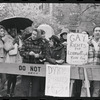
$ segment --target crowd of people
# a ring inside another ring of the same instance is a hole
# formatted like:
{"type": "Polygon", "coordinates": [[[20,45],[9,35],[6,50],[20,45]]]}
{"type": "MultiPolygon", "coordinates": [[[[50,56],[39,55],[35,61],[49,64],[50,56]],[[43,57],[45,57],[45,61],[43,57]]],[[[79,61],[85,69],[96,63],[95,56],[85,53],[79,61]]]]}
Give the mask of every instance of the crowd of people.
{"type": "MultiPolygon", "coordinates": [[[[48,41],[45,37],[45,33],[46,34],[44,30],[36,28],[31,28],[31,31],[27,31],[26,29],[19,34],[16,28],[14,28],[7,30],[1,24],[0,26],[0,62],[11,63],[20,63],[39,64],[43,64],[46,62],[50,63],[51,64],[62,64],[67,63],[66,59],[67,53],[66,55],[67,45],[67,34],[70,34],[70,32],[61,32],[60,37],[59,37],[56,35],[52,35],[48,41]]],[[[34,97],[38,97],[45,96],[45,77],[30,76],[22,75],[21,78],[21,89],[23,97],[30,97],[28,96],[34,97]],[[31,87],[31,91],[30,93],[30,89],[31,87]]],[[[88,47],[89,45],[88,58],[88,64],[95,65],[100,65],[100,26],[96,26],[93,30],[93,34],[91,37],[88,32],[84,31],[83,30],[82,34],[86,34],[89,36],[88,47]]],[[[13,97],[15,92],[17,77],[19,75],[5,74],[1,73],[1,80],[0,89],[1,91],[4,87],[5,82],[7,81],[7,91],[6,96],[9,97],[13,97]]],[[[90,85],[91,95],[93,97],[99,97],[100,95],[100,81],[90,81],[90,85]]],[[[73,91],[72,96],[75,97],[80,97],[83,91],[82,92],[83,81],[79,80],[75,80],[73,87],[73,91]]]]}

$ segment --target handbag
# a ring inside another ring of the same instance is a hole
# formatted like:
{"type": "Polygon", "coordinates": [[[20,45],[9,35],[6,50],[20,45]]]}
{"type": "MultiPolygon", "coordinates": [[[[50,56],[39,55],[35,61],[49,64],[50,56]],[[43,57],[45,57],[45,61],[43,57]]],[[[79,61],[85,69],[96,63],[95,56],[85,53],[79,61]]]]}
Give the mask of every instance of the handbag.
{"type": "Polygon", "coordinates": [[[9,55],[17,55],[18,49],[18,44],[16,42],[14,45],[14,49],[13,49],[9,51],[9,55]]]}
{"type": "Polygon", "coordinates": [[[4,43],[4,49],[7,51],[14,49],[14,47],[13,43],[9,41],[9,42],[4,43]]]}
{"type": "Polygon", "coordinates": [[[4,48],[7,52],[8,51],[14,48],[13,44],[13,40],[14,40],[10,35],[7,35],[1,39],[4,41],[4,48]]]}

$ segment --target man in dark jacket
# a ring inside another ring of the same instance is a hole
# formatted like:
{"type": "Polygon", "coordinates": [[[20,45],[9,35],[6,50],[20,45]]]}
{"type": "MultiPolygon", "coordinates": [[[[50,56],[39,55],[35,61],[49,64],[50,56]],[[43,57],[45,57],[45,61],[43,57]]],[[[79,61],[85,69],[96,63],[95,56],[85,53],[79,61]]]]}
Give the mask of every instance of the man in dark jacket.
{"type": "MultiPolygon", "coordinates": [[[[23,46],[22,44],[22,48],[20,52],[20,53],[23,58],[23,63],[39,64],[43,64],[42,59],[44,59],[45,52],[43,51],[45,51],[44,48],[44,43],[42,41],[41,34],[39,29],[34,29],[32,33],[31,37],[25,40],[23,46]]],[[[39,94],[40,84],[40,77],[30,76],[22,76],[22,87],[23,95],[27,97],[28,95],[29,97],[29,90],[30,82],[32,83],[31,92],[31,96],[35,97],[39,96],[40,92],[39,94]]]]}

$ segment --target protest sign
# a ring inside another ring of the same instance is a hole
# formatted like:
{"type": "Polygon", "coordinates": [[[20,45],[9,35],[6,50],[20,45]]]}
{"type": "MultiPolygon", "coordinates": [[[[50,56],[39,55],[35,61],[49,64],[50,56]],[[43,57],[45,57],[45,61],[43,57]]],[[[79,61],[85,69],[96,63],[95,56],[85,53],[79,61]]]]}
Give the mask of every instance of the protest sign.
{"type": "Polygon", "coordinates": [[[46,65],[46,82],[45,91],[45,95],[59,97],[69,97],[69,92],[70,78],[70,65],[48,65],[50,64],[46,65]]]}
{"type": "Polygon", "coordinates": [[[78,64],[79,65],[87,63],[88,57],[88,42],[87,44],[88,40],[88,35],[87,34],[75,33],[71,33],[67,35],[67,59],[66,59],[68,64],[78,64]]]}

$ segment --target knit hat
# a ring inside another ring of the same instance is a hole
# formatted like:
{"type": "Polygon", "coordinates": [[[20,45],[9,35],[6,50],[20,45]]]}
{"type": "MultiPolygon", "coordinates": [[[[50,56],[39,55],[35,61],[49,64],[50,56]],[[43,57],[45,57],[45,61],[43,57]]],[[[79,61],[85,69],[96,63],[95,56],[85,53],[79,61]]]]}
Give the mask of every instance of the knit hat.
{"type": "Polygon", "coordinates": [[[57,36],[53,35],[48,39],[56,41],[58,43],[60,43],[60,40],[57,36]]]}
{"type": "Polygon", "coordinates": [[[67,35],[69,33],[66,32],[64,32],[60,34],[60,38],[61,37],[65,34],[67,35]]]}

